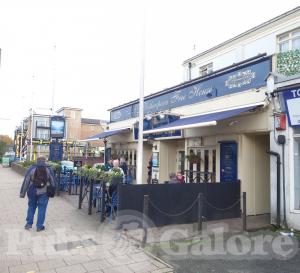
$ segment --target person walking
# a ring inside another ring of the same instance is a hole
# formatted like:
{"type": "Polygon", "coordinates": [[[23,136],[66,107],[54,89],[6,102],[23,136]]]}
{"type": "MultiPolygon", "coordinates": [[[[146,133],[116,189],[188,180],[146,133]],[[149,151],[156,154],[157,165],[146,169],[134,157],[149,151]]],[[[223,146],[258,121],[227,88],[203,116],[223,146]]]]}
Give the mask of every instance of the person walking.
{"type": "Polygon", "coordinates": [[[56,185],[54,175],[52,171],[46,164],[46,159],[43,157],[39,157],[36,164],[30,167],[26,173],[24,179],[20,192],[20,198],[24,198],[27,192],[28,200],[28,207],[26,221],[25,229],[30,230],[28,229],[32,228],[36,208],[38,208],[38,214],[37,218],[36,227],[37,232],[45,230],[44,224],[49,197],[53,197],[55,192],[55,187],[56,185]]]}

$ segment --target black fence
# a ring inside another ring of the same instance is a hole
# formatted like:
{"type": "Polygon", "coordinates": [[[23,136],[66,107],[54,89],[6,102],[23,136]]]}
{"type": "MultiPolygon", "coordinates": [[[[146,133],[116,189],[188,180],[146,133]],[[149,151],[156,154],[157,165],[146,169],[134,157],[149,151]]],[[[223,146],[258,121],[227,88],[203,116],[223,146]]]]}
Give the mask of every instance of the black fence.
{"type": "Polygon", "coordinates": [[[148,216],[156,226],[160,226],[174,224],[181,224],[194,223],[198,221],[198,199],[199,193],[203,193],[203,202],[202,215],[207,220],[216,220],[230,218],[236,218],[241,217],[241,211],[240,207],[241,201],[240,181],[235,182],[217,183],[174,184],[165,184],[119,185],[119,211],[126,210],[134,210],[143,213],[144,196],[149,195],[149,203],[148,216]]]}

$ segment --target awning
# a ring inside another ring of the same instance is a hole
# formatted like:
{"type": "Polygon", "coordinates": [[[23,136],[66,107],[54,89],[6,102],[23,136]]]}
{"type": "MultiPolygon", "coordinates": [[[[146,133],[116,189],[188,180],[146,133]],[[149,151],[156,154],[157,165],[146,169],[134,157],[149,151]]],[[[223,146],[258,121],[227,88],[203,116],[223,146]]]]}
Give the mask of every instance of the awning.
{"type": "Polygon", "coordinates": [[[165,125],[158,127],[154,129],[144,131],[143,134],[148,134],[168,131],[175,130],[180,130],[184,129],[200,127],[211,126],[217,125],[217,121],[229,118],[235,116],[253,109],[265,103],[259,103],[257,104],[247,105],[247,106],[231,109],[200,115],[188,117],[183,117],[175,121],[165,125]]]}
{"type": "Polygon", "coordinates": [[[122,133],[127,132],[131,129],[129,128],[124,128],[122,129],[117,129],[113,130],[105,131],[99,134],[97,134],[87,138],[88,139],[80,140],[80,141],[84,142],[84,141],[88,142],[89,141],[95,141],[101,139],[102,139],[116,135],[118,135],[122,133]]]}

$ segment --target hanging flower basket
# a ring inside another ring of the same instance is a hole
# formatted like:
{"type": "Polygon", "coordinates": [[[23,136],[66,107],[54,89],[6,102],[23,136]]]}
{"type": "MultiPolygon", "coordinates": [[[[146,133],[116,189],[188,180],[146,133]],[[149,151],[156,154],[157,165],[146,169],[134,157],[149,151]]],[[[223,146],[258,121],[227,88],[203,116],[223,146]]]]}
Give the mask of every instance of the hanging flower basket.
{"type": "Polygon", "coordinates": [[[191,155],[187,155],[186,157],[189,162],[193,164],[197,164],[201,162],[202,161],[201,157],[195,154],[189,154],[191,155]]]}

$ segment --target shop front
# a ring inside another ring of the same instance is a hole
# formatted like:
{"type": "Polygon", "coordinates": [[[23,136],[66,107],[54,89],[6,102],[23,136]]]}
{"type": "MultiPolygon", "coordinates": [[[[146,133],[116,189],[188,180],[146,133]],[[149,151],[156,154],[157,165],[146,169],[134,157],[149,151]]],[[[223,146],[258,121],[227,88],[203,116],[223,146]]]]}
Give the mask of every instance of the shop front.
{"type": "MultiPolygon", "coordinates": [[[[285,114],[287,117],[287,121],[284,120],[284,126],[280,126],[280,118],[279,121],[274,124],[283,130],[275,132],[274,141],[272,144],[272,149],[277,152],[280,156],[282,164],[282,173],[280,181],[281,182],[280,203],[280,211],[281,209],[280,218],[282,224],[296,229],[300,229],[300,150],[300,77],[292,77],[285,77],[282,81],[277,83],[277,89],[275,93],[278,96],[280,104],[281,116],[285,114]],[[283,139],[286,141],[282,142],[278,141],[278,139],[283,139]]],[[[274,193],[271,197],[273,205],[278,201],[274,193]]],[[[273,218],[277,217],[276,211],[272,212],[273,218]]]]}

